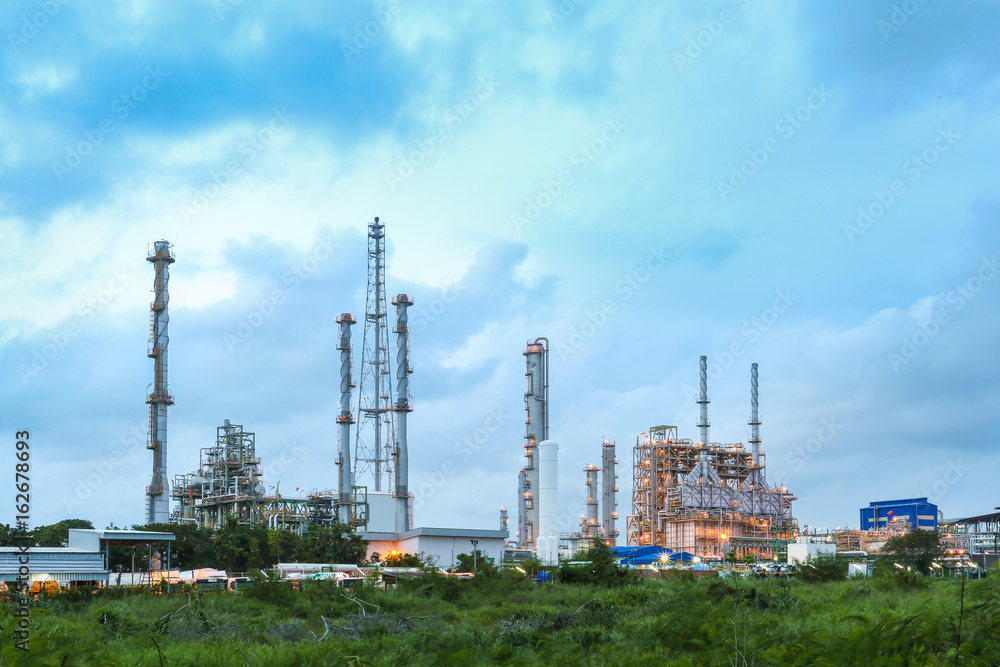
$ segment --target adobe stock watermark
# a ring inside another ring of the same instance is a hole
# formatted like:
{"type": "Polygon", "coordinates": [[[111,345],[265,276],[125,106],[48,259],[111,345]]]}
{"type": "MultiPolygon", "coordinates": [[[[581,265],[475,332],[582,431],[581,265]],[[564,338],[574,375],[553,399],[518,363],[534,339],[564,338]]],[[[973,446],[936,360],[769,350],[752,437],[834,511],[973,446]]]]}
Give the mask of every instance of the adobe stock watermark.
{"type": "Polygon", "coordinates": [[[447,139],[451,133],[460,128],[483,103],[494,97],[496,90],[502,83],[494,80],[491,75],[481,75],[478,79],[478,84],[472,93],[446,111],[441,123],[422,139],[414,141],[414,148],[405,156],[401,158],[395,170],[385,172],[384,177],[391,192],[398,186],[415,173],[418,168],[427,162],[430,158],[447,139]]]}
{"type": "Polygon", "coordinates": [[[554,28],[561,23],[565,23],[568,18],[575,13],[578,8],[586,1],[584,0],[561,0],[558,4],[555,11],[550,9],[545,11],[545,17],[551,28],[554,28]]]}
{"type": "Polygon", "coordinates": [[[70,0],[39,0],[37,4],[40,9],[22,17],[20,29],[16,32],[8,32],[8,41],[15,55],[20,53],[20,49],[37,36],[61,10],[63,6],[69,4],[70,0]]]}
{"type": "Polygon", "coordinates": [[[667,260],[673,256],[662,247],[656,248],[650,247],[647,257],[634,269],[615,282],[613,290],[617,297],[605,299],[597,309],[585,309],[583,321],[571,327],[565,342],[560,341],[554,346],[563,361],[582,348],[620,309],[627,302],[651,280],[653,276],[665,266],[667,260]]]}
{"type": "Polygon", "coordinates": [[[243,4],[243,0],[213,0],[213,7],[219,20],[224,20],[227,14],[233,11],[237,7],[243,4]]]}
{"type": "Polygon", "coordinates": [[[297,440],[287,440],[282,442],[282,446],[277,458],[272,459],[267,465],[263,466],[262,477],[266,479],[276,478],[297,461],[306,453],[306,449],[297,443],[297,440]]]}
{"type": "Polygon", "coordinates": [[[536,194],[525,199],[525,204],[521,211],[511,215],[511,221],[516,231],[521,232],[528,226],[536,222],[543,213],[550,208],[553,204],[574,181],[574,172],[579,173],[586,171],[593,162],[607,150],[608,146],[616,140],[628,126],[618,117],[607,120],[601,131],[588,141],[580,145],[569,157],[569,164],[574,169],[562,169],[551,180],[543,180],[536,194]]]}
{"type": "Polygon", "coordinates": [[[913,16],[926,4],[927,0],[904,0],[902,3],[892,5],[892,11],[887,19],[878,19],[877,26],[882,36],[884,41],[888,41],[890,35],[900,30],[909,20],[913,16]]]}
{"type": "Polygon", "coordinates": [[[254,333],[268,321],[286,300],[288,296],[300,287],[302,283],[315,273],[321,265],[330,258],[337,245],[332,236],[317,241],[313,246],[308,256],[299,262],[295,262],[282,276],[282,282],[289,286],[282,289],[274,289],[262,299],[254,301],[253,307],[248,314],[238,319],[234,332],[223,334],[223,340],[230,354],[252,337],[254,333]]]}
{"type": "Polygon", "coordinates": [[[930,486],[923,489],[922,495],[937,505],[948,494],[952,487],[959,483],[964,477],[966,473],[972,470],[971,466],[964,465],[960,459],[956,459],[947,461],[947,466],[934,482],[930,486]]]}
{"type": "Polygon", "coordinates": [[[355,26],[351,42],[341,41],[340,46],[342,54],[348,64],[375,40],[402,10],[402,4],[397,0],[389,0],[385,9],[373,9],[371,13],[372,19],[361,25],[355,26]]]}
{"type": "Polygon", "coordinates": [[[102,144],[105,139],[117,129],[116,121],[124,121],[163,81],[171,73],[161,71],[160,65],[146,67],[145,75],[138,85],[117,97],[110,103],[110,110],[113,116],[108,116],[99,121],[94,128],[82,130],[83,139],[73,144],[68,144],[65,148],[65,156],[63,162],[53,161],[52,168],[59,182],[62,182],[65,176],[73,171],[102,144]]]}
{"type": "MultiPolygon", "coordinates": [[[[723,202],[740,189],[769,161],[770,157],[778,152],[782,146],[778,138],[769,137],[763,141],[761,146],[746,150],[747,159],[738,164],[732,165],[727,180],[717,180],[716,187],[723,202]]],[[[774,130],[786,141],[791,139],[833,95],[824,85],[810,87],[810,92],[803,104],[779,118],[774,125],[774,130]]]]}
{"type": "MultiPolygon", "coordinates": [[[[885,190],[876,189],[873,193],[873,198],[867,205],[859,206],[857,210],[857,217],[855,223],[844,223],[843,228],[849,242],[853,245],[857,237],[862,235],[874,226],[907,190],[907,186],[902,179],[894,179],[885,190]]],[[[915,183],[936,163],[942,154],[946,153],[960,136],[950,127],[937,129],[937,135],[931,144],[918,154],[914,154],[902,164],[902,174],[909,177],[909,183],[915,183]]]]}
{"type": "Polygon", "coordinates": [[[834,417],[821,419],[815,434],[796,446],[793,451],[786,454],[784,461],[786,467],[776,473],[769,481],[773,485],[783,485],[787,482],[789,469],[795,472],[800,471],[819,454],[826,445],[833,441],[838,434],[843,430],[844,426],[836,422],[834,417]]]}
{"type": "Polygon", "coordinates": [[[144,449],[147,434],[144,421],[125,431],[120,438],[120,447],[116,449],[108,456],[90,463],[92,470],[87,470],[78,477],[75,484],[68,487],[71,491],[63,492],[61,499],[67,512],[83,505],[101,486],[115,474],[116,470],[137,452],[144,449]]]}
{"type": "Polygon", "coordinates": [[[983,288],[1000,270],[1000,266],[995,255],[991,258],[983,257],[979,266],[974,274],[944,295],[944,301],[950,308],[936,308],[930,317],[921,322],[917,331],[903,338],[898,351],[887,352],[887,360],[894,372],[898,372],[901,366],[909,363],[941,330],[944,325],[951,321],[949,309],[955,312],[961,311],[983,288]]]}
{"type": "MultiPolygon", "coordinates": [[[[673,56],[674,63],[679,73],[683,73],[685,67],[693,64],[707,49],[711,47],[722,34],[727,26],[735,22],[737,16],[731,9],[723,9],[719,14],[717,19],[707,19],[702,22],[702,28],[693,34],[688,34],[683,51],[674,51],[673,56]]],[[[751,4],[751,0],[735,0],[734,4],[741,10],[747,10],[751,4]]]]}
{"type": "Polygon", "coordinates": [[[198,188],[191,202],[180,206],[180,211],[185,223],[201,212],[229,186],[235,177],[243,173],[244,168],[255,160],[271,143],[279,134],[286,130],[296,116],[287,111],[287,106],[279,110],[274,108],[272,117],[266,125],[250,135],[236,146],[236,151],[242,157],[228,161],[221,170],[210,170],[207,180],[202,187],[198,188]]]}
{"type": "Polygon", "coordinates": [[[48,341],[32,351],[30,363],[18,365],[17,372],[23,387],[27,385],[42,372],[65,350],[72,340],[80,335],[86,324],[93,322],[99,314],[106,310],[133,279],[123,268],[114,272],[107,285],[80,305],[75,312],[76,317],[54,333],[48,334],[48,341]]]}
{"type": "MultiPolygon", "coordinates": [[[[748,351],[748,346],[758,341],[780,318],[783,314],[787,313],[800,297],[792,292],[790,288],[776,290],[775,297],[770,306],[766,307],[758,314],[748,319],[740,328],[741,338],[735,339],[720,353],[709,355],[707,374],[710,380],[717,380],[734,365],[736,361],[748,351]]],[[[699,395],[699,387],[689,384],[683,387],[683,393],[688,400],[696,400],[699,395]]]]}
{"type": "Polygon", "coordinates": [[[429,473],[425,473],[422,479],[416,483],[410,483],[410,488],[414,493],[414,509],[420,508],[425,502],[433,497],[445,484],[449,478],[457,474],[459,470],[456,460],[464,463],[469,461],[474,455],[482,449],[512,416],[505,413],[502,407],[498,407],[491,410],[484,419],[481,425],[454,443],[451,450],[452,456],[446,460],[435,470],[429,473]]]}
{"type": "Polygon", "coordinates": [[[443,289],[440,295],[430,300],[426,303],[416,304],[412,307],[409,321],[411,330],[415,333],[422,333],[450,307],[467,288],[462,282],[454,282],[443,289]]]}

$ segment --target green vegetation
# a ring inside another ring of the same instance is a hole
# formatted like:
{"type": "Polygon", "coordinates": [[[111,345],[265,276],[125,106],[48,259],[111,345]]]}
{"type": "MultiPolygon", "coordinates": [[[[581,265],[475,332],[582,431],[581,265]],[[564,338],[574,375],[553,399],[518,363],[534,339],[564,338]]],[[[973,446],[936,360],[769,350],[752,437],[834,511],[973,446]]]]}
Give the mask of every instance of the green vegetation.
{"type": "MultiPolygon", "coordinates": [[[[177,595],[152,595],[124,590],[98,594],[70,593],[42,599],[31,608],[31,654],[16,651],[10,642],[0,643],[0,665],[270,666],[351,665],[676,665],[956,665],[967,665],[1000,664],[1000,573],[966,583],[960,648],[957,640],[962,581],[955,579],[922,579],[926,586],[914,588],[898,577],[809,582],[798,579],[725,580],[677,575],[658,580],[620,580],[536,585],[519,572],[514,576],[476,577],[469,582],[437,574],[401,582],[395,591],[370,587],[343,589],[328,581],[306,581],[301,591],[292,591],[285,582],[260,580],[243,595],[188,592],[177,595]]],[[[0,633],[10,638],[14,622],[12,605],[0,605],[0,633]]],[[[601,554],[595,554],[588,567],[601,568],[601,554]]]]}
{"type": "MultiPolygon", "coordinates": [[[[61,547],[68,539],[69,529],[92,529],[93,525],[89,520],[77,519],[65,519],[55,524],[39,526],[32,530],[33,542],[36,546],[45,547],[61,547]]],[[[18,532],[16,528],[6,524],[0,524],[0,546],[15,546],[14,536],[18,532]]]]}
{"type": "Polygon", "coordinates": [[[915,530],[910,532],[890,538],[882,548],[881,553],[890,556],[883,563],[891,563],[889,567],[897,563],[903,567],[911,569],[922,574],[928,574],[935,559],[941,555],[944,551],[940,536],[936,531],[924,530],[915,530]]]}
{"type": "Polygon", "coordinates": [[[849,567],[847,561],[842,558],[837,558],[835,554],[820,554],[810,559],[807,563],[799,567],[798,574],[800,579],[807,582],[834,581],[841,581],[846,578],[849,567]]]}

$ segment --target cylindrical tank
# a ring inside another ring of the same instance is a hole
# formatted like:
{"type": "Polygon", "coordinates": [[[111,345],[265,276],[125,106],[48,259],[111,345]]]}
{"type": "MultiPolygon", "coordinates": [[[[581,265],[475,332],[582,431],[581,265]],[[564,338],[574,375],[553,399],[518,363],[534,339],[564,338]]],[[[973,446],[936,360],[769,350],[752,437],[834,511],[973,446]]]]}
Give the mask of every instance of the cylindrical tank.
{"type": "Polygon", "coordinates": [[[545,440],[538,444],[539,463],[538,467],[539,485],[538,493],[539,507],[539,538],[537,552],[538,558],[545,564],[554,565],[558,563],[558,533],[559,529],[558,518],[559,509],[558,504],[558,445],[555,441],[545,440]]]}

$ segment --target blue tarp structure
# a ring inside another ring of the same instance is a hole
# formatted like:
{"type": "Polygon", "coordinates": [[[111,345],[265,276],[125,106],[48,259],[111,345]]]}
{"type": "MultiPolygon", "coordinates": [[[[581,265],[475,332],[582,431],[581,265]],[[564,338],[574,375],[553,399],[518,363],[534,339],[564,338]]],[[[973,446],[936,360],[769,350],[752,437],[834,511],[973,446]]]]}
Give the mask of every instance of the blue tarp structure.
{"type": "Polygon", "coordinates": [[[621,566],[634,566],[661,563],[665,561],[682,562],[691,562],[695,556],[686,552],[678,552],[659,546],[634,546],[630,547],[611,547],[621,566]]]}

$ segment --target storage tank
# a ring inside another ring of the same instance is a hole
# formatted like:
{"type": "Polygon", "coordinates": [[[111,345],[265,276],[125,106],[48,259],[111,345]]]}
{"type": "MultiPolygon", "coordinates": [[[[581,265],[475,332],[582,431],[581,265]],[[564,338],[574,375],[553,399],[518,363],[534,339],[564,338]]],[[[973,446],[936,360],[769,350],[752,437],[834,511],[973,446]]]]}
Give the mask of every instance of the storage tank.
{"type": "Polygon", "coordinates": [[[538,467],[539,485],[538,493],[539,507],[539,533],[537,555],[544,565],[558,565],[558,533],[559,529],[558,516],[558,445],[555,441],[545,440],[538,444],[539,463],[538,467]]]}

